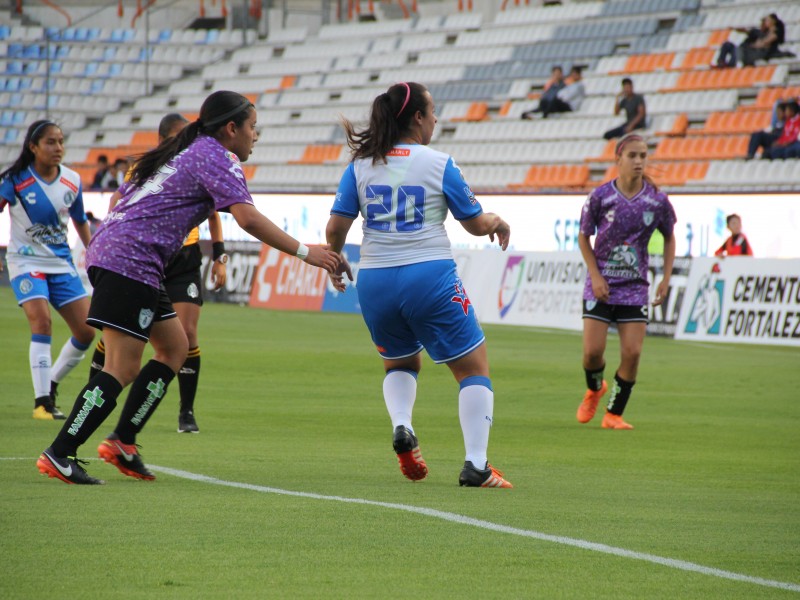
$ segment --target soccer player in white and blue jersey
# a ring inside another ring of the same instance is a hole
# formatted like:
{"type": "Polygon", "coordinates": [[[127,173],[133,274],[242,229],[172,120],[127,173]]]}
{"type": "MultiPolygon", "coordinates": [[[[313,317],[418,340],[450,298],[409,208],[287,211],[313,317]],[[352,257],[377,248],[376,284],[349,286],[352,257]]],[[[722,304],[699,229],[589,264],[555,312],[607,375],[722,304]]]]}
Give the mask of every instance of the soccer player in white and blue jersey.
{"type": "MultiPolygon", "coordinates": [[[[341,253],[349,229],[360,214],[363,219],[363,241],[357,289],[363,317],[385,366],[383,394],[393,427],[393,444],[403,474],[412,481],[423,479],[428,471],[412,426],[412,414],[423,347],[435,362],[447,364],[459,384],[459,414],[467,456],[458,483],[472,487],[513,487],[487,460],[487,450],[494,400],[484,335],[457,271],[444,224],[449,211],[471,235],[497,237],[502,249],[507,249],[511,228],[497,215],[484,212],[452,157],[428,147],[437,121],[431,96],[424,86],[411,82],[395,84],[373,101],[368,128],[357,132],[347,120],[343,121],[353,159],[342,176],[326,232],[331,249],[341,253]]],[[[344,292],[343,274],[353,277],[345,261],[331,277],[335,287],[344,292]]]]}
{"type": "Polygon", "coordinates": [[[54,403],[57,385],[82,359],[94,336],[93,329],[86,324],[89,300],[73,263],[67,237],[68,220],[72,221],[84,245],[88,245],[91,236],[83,205],[80,175],[61,164],[64,153],[64,136],[58,125],[45,119],[31,124],[27,132],[22,151],[15,163],[0,175],[0,212],[8,205],[11,218],[11,232],[7,255],[9,273],[14,293],[28,320],[31,331],[29,355],[35,398],[33,417],[42,420],[65,419],[54,403]],[[51,364],[51,322],[48,301],[64,319],[73,334],[62,348],[55,364],[51,364]]]}

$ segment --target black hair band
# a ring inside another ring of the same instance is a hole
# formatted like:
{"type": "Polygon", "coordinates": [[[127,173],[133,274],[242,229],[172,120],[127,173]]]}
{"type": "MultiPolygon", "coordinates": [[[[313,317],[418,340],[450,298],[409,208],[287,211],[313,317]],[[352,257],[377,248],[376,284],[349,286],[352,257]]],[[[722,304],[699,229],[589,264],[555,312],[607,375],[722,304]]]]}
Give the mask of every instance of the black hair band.
{"type": "Polygon", "coordinates": [[[240,105],[224,114],[214,118],[207,122],[202,122],[203,127],[211,127],[215,125],[219,125],[237,114],[253,105],[249,100],[245,99],[240,105]]]}

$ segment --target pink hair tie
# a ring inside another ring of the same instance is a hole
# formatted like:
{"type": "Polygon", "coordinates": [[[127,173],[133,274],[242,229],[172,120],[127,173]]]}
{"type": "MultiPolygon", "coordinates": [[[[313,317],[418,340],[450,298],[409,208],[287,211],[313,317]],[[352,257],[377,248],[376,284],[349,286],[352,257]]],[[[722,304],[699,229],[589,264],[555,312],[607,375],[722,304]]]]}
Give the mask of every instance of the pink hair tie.
{"type": "Polygon", "coordinates": [[[407,91],[405,100],[395,118],[399,118],[403,111],[406,107],[410,99],[411,92],[410,87],[407,82],[402,82],[401,84],[405,86],[407,91]]]}
{"type": "Polygon", "coordinates": [[[645,141],[642,137],[636,134],[630,134],[630,135],[623,137],[618,143],[615,153],[616,156],[620,156],[624,148],[627,143],[635,141],[645,141]]]}

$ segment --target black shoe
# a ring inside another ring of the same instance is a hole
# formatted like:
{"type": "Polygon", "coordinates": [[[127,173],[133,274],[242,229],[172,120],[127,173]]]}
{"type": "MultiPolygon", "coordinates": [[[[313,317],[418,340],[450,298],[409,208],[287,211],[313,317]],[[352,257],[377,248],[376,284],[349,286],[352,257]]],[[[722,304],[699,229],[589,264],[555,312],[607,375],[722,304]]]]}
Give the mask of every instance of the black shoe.
{"type": "Polygon", "coordinates": [[[393,447],[397,455],[400,468],[405,477],[413,481],[424,479],[428,473],[428,469],[420,451],[417,438],[413,433],[404,426],[400,425],[394,430],[393,441],[393,447]]]}
{"type": "Polygon", "coordinates": [[[465,461],[464,466],[459,477],[459,485],[470,487],[488,487],[513,488],[513,485],[503,477],[503,473],[495,469],[488,462],[485,470],[479,470],[474,467],[473,463],[469,461],[465,461]]]}
{"type": "Polygon", "coordinates": [[[53,454],[50,447],[42,453],[37,461],[37,467],[40,472],[47,475],[52,478],[57,478],[66,483],[71,484],[100,485],[104,484],[104,481],[91,477],[80,464],[88,464],[74,457],[59,458],[53,454]]]}
{"type": "Polygon", "coordinates": [[[64,414],[55,406],[50,396],[43,396],[35,399],[35,407],[33,411],[33,418],[39,420],[65,420],[66,418],[64,414]]]}
{"type": "Polygon", "coordinates": [[[125,475],[139,479],[146,480],[155,480],[155,475],[146,468],[138,452],[138,446],[135,444],[123,444],[116,433],[112,433],[106,439],[102,441],[98,447],[98,453],[100,458],[109,463],[115,466],[125,475]]]}
{"type": "Polygon", "coordinates": [[[200,433],[192,410],[179,413],[179,417],[178,433],[200,433]]]}

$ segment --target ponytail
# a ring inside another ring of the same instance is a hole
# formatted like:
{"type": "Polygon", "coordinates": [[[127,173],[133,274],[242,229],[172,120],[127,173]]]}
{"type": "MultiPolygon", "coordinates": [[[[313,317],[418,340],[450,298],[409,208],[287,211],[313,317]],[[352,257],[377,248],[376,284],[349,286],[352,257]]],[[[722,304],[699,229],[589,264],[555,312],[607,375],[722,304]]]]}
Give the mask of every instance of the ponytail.
{"type": "Polygon", "coordinates": [[[135,164],[131,172],[130,180],[131,184],[138,187],[142,185],[160,169],[166,163],[193,143],[200,134],[215,137],[221,128],[232,122],[239,128],[245,122],[249,115],[249,110],[254,108],[253,104],[245,97],[237,93],[228,91],[219,91],[213,93],[206,98],[201,108],[199,118],[188,125],[174,137],[165,139],[158,147],[135,158],[135,164]]]}

